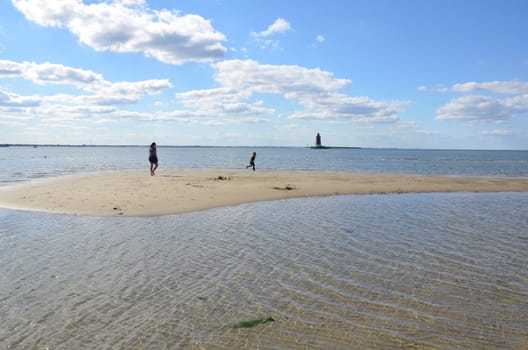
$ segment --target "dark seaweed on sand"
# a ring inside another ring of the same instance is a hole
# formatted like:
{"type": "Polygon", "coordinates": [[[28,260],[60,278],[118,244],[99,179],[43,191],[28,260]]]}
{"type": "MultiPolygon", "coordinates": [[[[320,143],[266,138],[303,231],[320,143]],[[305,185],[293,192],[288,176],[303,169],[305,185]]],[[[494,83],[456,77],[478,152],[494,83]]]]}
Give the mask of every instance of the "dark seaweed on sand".
{"type": "Polygon", "coordinates": [[[275,321],[272,317],[269,317],[265,318],[257,319],[253,320],[243,321],[230,326],[230,328],[236,329],[243,328],[250,328],[256,326],[260,324],[264,324],[269,322],[273,322],[275,321]]]}

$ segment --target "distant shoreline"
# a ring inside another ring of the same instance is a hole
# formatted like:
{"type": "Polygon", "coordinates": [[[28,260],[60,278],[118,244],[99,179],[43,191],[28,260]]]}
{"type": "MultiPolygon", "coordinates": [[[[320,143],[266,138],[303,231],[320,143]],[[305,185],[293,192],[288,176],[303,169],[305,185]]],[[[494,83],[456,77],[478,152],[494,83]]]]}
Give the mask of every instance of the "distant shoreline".
{"type": "MultiPolygon", "coordinates": [[[[386,147],[381,148],[371,147],[349,146],[325,146],[321,147],[311,146],[249,146],[245,145],[239,146],[217,145],[168,145],[158,144],[158,148],[257,148],[255,149],[264,148],[287,148],[310,149],[343,149],[366,150],[406,150],[410,151],[414,150],[435,151],[473,151],[484,152],[488,151],[509,152],[528,152],[528,149],[483,149],[433,148],[408,148],[386,147]]],[[[113,145],[99,144],[32,144],[10,143],[0,144],[0,147],[26,147],[30,148],[47,147],[70,147],[74,148],[83,147],[113,147],[117,148],[132,147],[144,148],[149,146],[149,144],[142,145],[134,144],[113,145]]]]}
{"type": "Polygon", "coordinates": [[[361,147],[353,146],[348,147],[344,147],[336,146],[337,147],[331,146],[311,146],[310,149],[361,149],[361,147]]]}
{"type": "Polygon", "coordinates": [[[68,214],[95,216],[130,216],[134,217],[167,215],[260,201],[265,201],[294,198],[354,194],[390,194],[446,192],[528,192],[528,178],[480,178],[445,176],[424,176],[393,174],[365,174],[338,172],[306,171],[266,171],[205,169],[197,170],[162,171],[151,177],[148,171],[133,171],[63,176],[36,182],[4,187],[0,188],[0,207],[68,214]]]}

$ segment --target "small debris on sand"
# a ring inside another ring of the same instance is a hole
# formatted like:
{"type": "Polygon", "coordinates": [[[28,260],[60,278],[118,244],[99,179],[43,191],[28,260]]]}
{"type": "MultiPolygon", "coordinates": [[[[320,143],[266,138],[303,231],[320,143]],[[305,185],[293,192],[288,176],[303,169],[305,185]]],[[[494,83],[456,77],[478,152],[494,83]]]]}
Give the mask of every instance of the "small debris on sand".
{"type": "Polygon", "coordinates": [[[186,186],[196,187],[197,188],[201,188],[205,186],[201,185],[195,184],[190,183],[186,183],[186,186]]]}
{"type": "Polygon", "coordinates": [[[297,188],[296,187],[289,184],[283,187],[279,187],[277,186],[273,187],[273,189],[278,190],[286,191],[297,190],[297,188]]]}

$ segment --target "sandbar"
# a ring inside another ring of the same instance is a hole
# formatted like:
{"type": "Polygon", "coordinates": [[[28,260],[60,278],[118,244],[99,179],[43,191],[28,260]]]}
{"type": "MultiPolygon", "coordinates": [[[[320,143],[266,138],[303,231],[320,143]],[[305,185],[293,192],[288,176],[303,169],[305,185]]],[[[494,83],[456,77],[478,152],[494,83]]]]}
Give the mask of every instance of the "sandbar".
{"type": "Polygon", "coordinates": [[[0,187],[0,207],[15,209],[41,211],[68,214],[96,216],[120,216],[135,217],[169,215],[253,202],[305,197],[353,194],[387,194],[447,192],[528,192],[528,178],[496,178],[437,176],[420,176],[396,174],[364,174],[339,172],[289,171],[256,171],[207,169],[205,170],[182,170],[160,171],[154,176],[150,176],[150,171],[133,171],[89,174],[65,176],[11,186],[0,187]]]}

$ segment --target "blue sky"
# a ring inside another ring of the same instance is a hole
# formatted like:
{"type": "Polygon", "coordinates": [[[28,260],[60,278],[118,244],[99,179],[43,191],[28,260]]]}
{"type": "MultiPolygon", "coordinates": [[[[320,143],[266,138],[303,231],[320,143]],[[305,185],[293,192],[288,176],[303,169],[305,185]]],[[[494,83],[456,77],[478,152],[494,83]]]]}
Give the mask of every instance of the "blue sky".
{"type": "Polygon", "coordinates": [[[323,144],[334,146],[469,149],[528,149],[528,2],[521,0],[456,0],[289,1],[206,0],[160,1],[0,0],[0,143],[131,144],[190,145],[304,146],[313,144],[316,132],[322,133],[323,144]]]}

